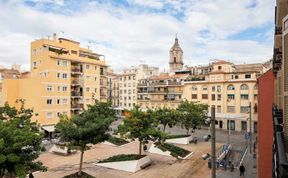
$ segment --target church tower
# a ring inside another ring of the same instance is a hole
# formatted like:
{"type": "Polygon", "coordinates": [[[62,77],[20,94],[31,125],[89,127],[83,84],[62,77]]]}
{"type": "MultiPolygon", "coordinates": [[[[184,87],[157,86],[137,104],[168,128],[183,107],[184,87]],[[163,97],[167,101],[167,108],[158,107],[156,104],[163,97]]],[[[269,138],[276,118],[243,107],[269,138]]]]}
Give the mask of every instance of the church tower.
{"type": "Polygon", "coordinates": [[[175,72],[173,71],[181,70],[183,67],[183,51],[180,46],[178,42],[178,40],[177,36],[176,36],[174,45],[171,47],[170,52],[170,60],[169,64],[170,72],[175,72]]]}

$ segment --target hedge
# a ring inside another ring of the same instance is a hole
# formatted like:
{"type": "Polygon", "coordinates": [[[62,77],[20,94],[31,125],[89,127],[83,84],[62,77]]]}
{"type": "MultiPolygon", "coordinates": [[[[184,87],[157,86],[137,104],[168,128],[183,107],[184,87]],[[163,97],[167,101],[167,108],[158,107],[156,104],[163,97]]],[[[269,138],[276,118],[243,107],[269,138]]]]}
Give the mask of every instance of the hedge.
{"type": "Polygon", "coordinates": [[[158,142],[154,144],[161,150],[164,151],[169,151],[171,152],[171,156],[178,158],[178,156],[183,158],[192,152],[189,151],[184,149],[171,144],[166,143],[162,143],[158,142]]]}
{"type": "Polygon", "coordinates": [[[128,155],[124,154],[123,154],[119,155],[116,155],[108,158],[99,162],[100,163],[115,162],[121,161],[125,161],[138,160],[146,156],[146,155],[129,154],[128,155]]]}

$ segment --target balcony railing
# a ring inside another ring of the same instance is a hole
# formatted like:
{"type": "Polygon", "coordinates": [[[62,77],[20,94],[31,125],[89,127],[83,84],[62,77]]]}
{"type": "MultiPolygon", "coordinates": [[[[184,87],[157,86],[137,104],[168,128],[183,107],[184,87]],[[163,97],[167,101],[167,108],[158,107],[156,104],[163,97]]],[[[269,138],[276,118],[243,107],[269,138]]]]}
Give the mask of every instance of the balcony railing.
{"type": "Polygon", "coordinates": [[[282,51],[278,48],[274,48],[273,60],[272,65],[273,63],[273,70],[274,74],[276,74],[278,70],[279,71],[281,69],[282,61],[282,51]]]}
{"type": "Polygon", "coordinates": [[[72,104],[71,107],[72,110],[79,110],[83,109],[83,104],[72,104]]]}
{"type": "Polygon", "coordinates": [[[72,69],[71,67],[71,72],[73,73],[77,73],[75,74],[79,73],[79,74],[83,72],[80,67],[73,67],[72,69]]]}
{"type": "Polygon", "coordinates": [[[83,96],[83,92],[73,91],[71,91],[71,97],[82,97],[83,96]]]}
{"type": "Polygon", "coordinates": [[[273,116],[274,137],[273,150],[273,176],[275,178],[284,178],[288,177],[288,164],[287,151],[285,147],[283,133],[283,111],[279,109],[278,110],[276,106],[273,106],[272,110],[273,116]]]}
{"type": "Polygon", "coordinates": [[[71,83],[72,86],[82,85],[82,81],[79,79],[73,79],[71,83]]]}
{"type": "Polygon", "coordinates": [[[281,35],[282,33],[282,27],[275,27],[275,35],[281,35]]]}

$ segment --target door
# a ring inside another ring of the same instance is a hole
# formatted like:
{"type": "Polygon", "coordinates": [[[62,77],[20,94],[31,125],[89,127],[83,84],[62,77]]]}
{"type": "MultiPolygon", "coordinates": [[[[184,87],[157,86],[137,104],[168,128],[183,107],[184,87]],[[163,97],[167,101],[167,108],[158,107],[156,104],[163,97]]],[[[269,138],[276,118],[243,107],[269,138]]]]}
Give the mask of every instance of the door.
{"type": "Polygon", "coordinates": [[[254,122],[253,126],[254,130],[254,133],[257,133],[257,122],[254,122]]]}
{"type": "Polygon", "coordinates": [[[219,122],[219,128],[221,128],[222,130],[223,125],[223,121],[221,119],[219,122]]]}
{"type": "Polygon", "coordinates": [[[245,121],[241,121],[241,131],[247,131],[247,122],[245,121]]]}
{"type": "Polygon", "coordinates": [[[234,131],[235,131],[235,121],[231,120],[227,120],[227,130],[231,129],[229,130],[234,131]]]}

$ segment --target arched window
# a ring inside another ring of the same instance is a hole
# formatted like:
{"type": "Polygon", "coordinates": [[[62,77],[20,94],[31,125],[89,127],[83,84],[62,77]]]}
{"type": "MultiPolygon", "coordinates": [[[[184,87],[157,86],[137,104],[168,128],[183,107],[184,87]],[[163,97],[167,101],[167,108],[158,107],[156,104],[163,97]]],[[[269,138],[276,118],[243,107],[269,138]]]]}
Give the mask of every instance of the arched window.
{"type": "Polygon", "coordinates": [[[256,83],[254,86],[254,90],[258,90],[258,85],[256,83]]]}
{"type": "Polygon", "coordinates": [[[235,87],[232,85],[228,85],[227,90],[235,90],[235,87]]]}
{"type": "Polygon", "coordinates": [[[249,89],[248,85],[244,84],[243,83],[240,87],[240,90],[249,90],[249,89]]]}
{"type": "Polygon", "coordinates": [[[192,86],[191,90],[193,91],[197,91],[197,86],[192,86]]]}

